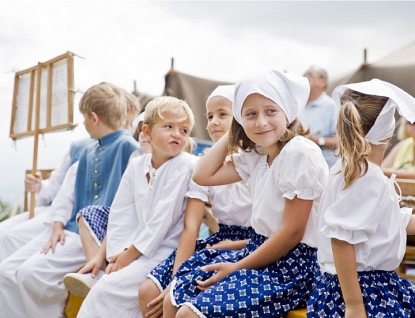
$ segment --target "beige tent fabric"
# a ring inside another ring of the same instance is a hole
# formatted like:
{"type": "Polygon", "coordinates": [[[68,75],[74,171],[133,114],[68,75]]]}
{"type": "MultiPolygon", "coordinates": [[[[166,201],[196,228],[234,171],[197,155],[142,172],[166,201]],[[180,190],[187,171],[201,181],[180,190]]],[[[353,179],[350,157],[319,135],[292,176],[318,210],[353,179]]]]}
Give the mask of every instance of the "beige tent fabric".
{"type": "Polygon", "coordinates": [[[398,51],[393,53],[374,63],[370,64],[364,64],[357,70],[343,77],[334,80],[329,83],[327,91],[330,95],[336,86],[349,83],[368,81],[374,78],[389,82],[399,87],[415,97],[415,42],[410,45],[398,51]]]}
{"type": "Polygon", "coordinates": [[[207,98],[216,87],[220,85],[233,84],[231,83],[204,79],[178,72],[172,69],[165,77],[165,89],[163,95],[173,96],[186,101],[193,110],[195,118],[195,126],[191,135],[197,139],[210,140],[209,135],[206,130],[207,124],[205,103],[207,98]]]}

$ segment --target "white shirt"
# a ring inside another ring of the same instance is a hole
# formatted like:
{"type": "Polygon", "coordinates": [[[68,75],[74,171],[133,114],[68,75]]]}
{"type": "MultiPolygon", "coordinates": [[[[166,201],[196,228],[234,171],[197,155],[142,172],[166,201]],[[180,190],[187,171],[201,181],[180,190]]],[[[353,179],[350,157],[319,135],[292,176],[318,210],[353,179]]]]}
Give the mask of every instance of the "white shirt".
{"type": "MultiPolygon", "coordinates": [[[[250,187],[253,203],[251,225],[257,233],[269,237],[282,226],[285,203],[285,199],[292,199],[296,196],[304,200],[313,200],[313,203],[305,233],[301,242],[312,247],[316,247],[316,227],[318,204],[328,177],[328,167],[318,146],[304,137],[297,136],[287,143],[269,168],[266,155],[260,155],[253,151],[249,153],[242,152],[234,159],[235,167],[242,179],[246,179],[250,175],[250,187]]],[[[263,151],[260,147],[258,151],[263,151]]]]}
{"type": "Polygon", "coordinates": [[[70,219],[73,211],[74,205],[74,193],[76,177],[79,161],[77,161],[72,165],[70,166],[67,172],[63,181],[62,186],[54,199],[52,203],[52,212],[51,221],[55,222],[58,221],[62,222],[65,226],[70,219]]]}
{"type": "Polygon", "coordinates": [[[71,153],[67,152],[64,157],[60,165],[57,169],[53,170],[49,178],[41,181],[42,186],[38,194],[36,194],[36,206],[44,206],[48,205],[53,201],[59,190],[61,186],[65,176],[69,168],[71,161],[70,154],[71,153]]]}
{"type": "Polygon", "coordinates": [[[406,246],[406,228],[413,209],[399,207],[399,198],[395,190],[393,178],[389,179],[384,175],[380,167],[370,162],[368,170],[364,176],[359,178],[347,189],[343,190],[345,183],[342,173],[334,174],[342,169],[340,159],[331,169],[327,187],[323,194],[320,202],[317,238],[318,248],[318,258],[325,271],[336,275],[331,244],[331,237],[353,244],[355,249],[357,266],[357,271],[378,270],[392,271],[398,267],[404,255],[406,246]]]}
{"type": "Polygon", "coordinates": [[[237,225],[246,227],[250,226],[250,220],[252,212],[252,201],[249,189],[249,183],[242,181],[226,185],[205,187],[198,185],[191,179],[188,193],[185,195],[189,198],[196,198],[211,204],[211,213],[217,218],[219,223],[227,225],[237,225]]]}
{"type": "Polygon", "coordinates": [[[151,166],[151,153],[132,159],[123,176],[111,207],[109,217],[107,232],[107,259],[111,258],[133,244],[140,252],[150,258],[158,251],[177,248],[180,236],[183,230],[184,214],[187,202],[185,195],[188,190],[189,182],[193,168],[193,163],[190,154],[182,153],[168,161],[155,171],[151,166]],[[147,172],[150,176],[150,182],[147,181],[147,172]]]}

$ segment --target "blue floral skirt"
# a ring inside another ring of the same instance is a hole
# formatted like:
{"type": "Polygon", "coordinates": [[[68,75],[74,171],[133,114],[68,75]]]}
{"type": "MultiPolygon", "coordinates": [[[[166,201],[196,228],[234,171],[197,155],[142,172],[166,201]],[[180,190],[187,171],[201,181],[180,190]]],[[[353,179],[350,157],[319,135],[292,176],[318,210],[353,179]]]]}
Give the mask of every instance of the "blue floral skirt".
{"type": "MultiPolygon", "coordinates": [[[[205,239],[200,239],[196,241],[195,252],[202,251],[200,250],[206,249],[207,245],[213,245],[225,240],[230,240],[234,241],[250,239],[252,232],[252,228],[234,225],[229,225],[219,224],[219,231],[213,234],[205,239]]],[[[175,260],[176,254],[176,249],[168,258],[159,264],[148,274],[148,278],[151,278],[162,292],[171,282],[173,278],[173,268],[175,260]]],[[[216,252],[220,253],[220,251],[225,252],[229,250],[219,250],[216,252]]],[[[206,264],[210,264],[209,259],[206,259],[206,264]]]]}
{"type": "MultiPolygon", "coordinates": [[[[361,287],[363,300],[365,304],[366,310],[369,318],[372,317],[380,318],[385,317],[415,317],[415,286],[405,279],[398,276],[396,272],[392,271],[383,271],[376,270],[368,271],[358,272],[358,279],[361,287]]],[[[325,273],[316,289],[312,293],[309,298],[307,304],[307,317],[330,317],[337,318],[344,317],[345,313],[345,304],[337,275],[325,273]]]]}
{"type": "Polygon", "coordinates": [[[211,263],[236,262],[244,258],[256,250],[268,238],[253,231],[252,238],[242,250],[219,253],[214,250],[204,250],[189,258],[179,269],[174,278],[170,292],[171,301],[176,306],[187,305],[200,317],[283,317],[291,309],[305,305],[305,300],[316,286],[319,281],[320,269],[317,260],[317,249],[301,243],[276,262],[264,268],[252,270],[244,269],[235,271],[202,293],[198,288],[195,280],[205,280],[212,276],[213,272],[203,272],[200,267],[206,265],[205,258],[211,259],[211,263]]]}
{"type": "Polygon", "coordinates": [[[107,230],[108,220],[110,209],[110,207],[106,206],[95,205],[91,205],[84,208],[79,211],[76,219],[78,220],[79,216],[82,215],[84,219],[86,227],[88,228],[91,235],[94,239],[96,243],[100,246],[106,234],[107,230]]]}

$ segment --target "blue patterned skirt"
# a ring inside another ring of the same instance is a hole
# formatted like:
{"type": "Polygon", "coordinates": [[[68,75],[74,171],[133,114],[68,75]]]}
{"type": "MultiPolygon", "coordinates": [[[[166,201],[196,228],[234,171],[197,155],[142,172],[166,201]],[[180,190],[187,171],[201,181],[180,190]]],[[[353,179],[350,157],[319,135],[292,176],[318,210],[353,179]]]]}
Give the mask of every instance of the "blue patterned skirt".
{"type": "Polygon", "coordinates": [[[110,207],[106,206],[94,205],[85,207],[78,212],[77,219],[79,218],[79,215],[82,215],[84,219],[86,227],[88,228],[91,235],[94,239],[96,243],[100,246],[106,234],[107,230],[108,220],[110,209],[110,207]]]}
{"type": "Polygon", "coordinates": [[[252,270],[244,269],[235,271],[202,293],[198,288],[195,280],[205,280],[212,276],[213,272],[203,272],[200,267],[206,265],[205,258],[211,259],[211,263],[230,262],[236,262],[244,258],[256,250],[267,238],[253,231],[252,238],[242,250],[219,253],[214,250],[203,250],[187,260],[179,269],[175,276],[170,292],[171,301],[174,305],[179,306],[184,304],[190,307],[199,317],[283,317],[290,310],[305,304],[305,300],[318,283],[320,275],[320,270],[317,260],[317,249],[301,243],[276,262],[264,268],[252,270]]]}
{"type": "MultiPolygon", "coordinates": [[[[252,228],[234,225],[229,225],[219,224],[219,231],[213,234],[205,239],[200,239],[196,241],[195,252],[202,251],[200,250],[206,249],[207,245],[213,245],[225,240],[230,240],[234,241],[250,239],[252,232],[252,228]]],[[[176,255],[176,249],[168,258],[159,264],[148,274],[148,278],[151,278],[162,292],[171,282],[173,278],[173,268],[176,255]]],[[[225,252],[229,250],[219,250],[216,252],[220,253],[220,251],[225,252]]],[[[206,259],[206,264],[210,264],[210,260],[206,259]]]]}
{"type": "MultiPolygon", "coordinates": [[[[378,318],[387,317],[415,317],[415,286],[405,279],[398,276],[396,272],[392,271],[383,271],[375,270],[373,271],[365,271],[357,273],[360,286],[368,317],[374,317],[378,318]]],[[[312,293],[309,298],[307,304],[307,317],[330,317],[337,318],[344,317],[345,313],[345,304],[337,275],[325,273],[316,289],[312,293]]]]}

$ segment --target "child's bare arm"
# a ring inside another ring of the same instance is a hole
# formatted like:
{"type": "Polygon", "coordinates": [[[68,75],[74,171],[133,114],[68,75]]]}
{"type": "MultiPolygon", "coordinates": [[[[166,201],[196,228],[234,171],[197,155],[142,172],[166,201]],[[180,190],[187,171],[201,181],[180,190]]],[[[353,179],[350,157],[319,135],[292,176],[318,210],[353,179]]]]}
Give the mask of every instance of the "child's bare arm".
{"type": "Polygon", "coordinates": [[[344,241],[332,238],[331,241],[335,265],[339,280],[346,307],[345,318],[357,317],[356,318],[362,317],[367,317],[360,286],[358,281],[357,272],[356,258],[354,246],[344,241]]]}
{"type": "Polygon", "coordinates": [[[187,259],[194,254],[196,241],[202,221],[204,213],[205,204],[206,203],[198,199],[193,198],[189,198],[187,204],[186,210],[185,212],[184,229],[181,235],[178,247],[177,249],[175,261],[173,269],[173,274],[175,274],[177,270],[181,265],[187,259]]]}
{"type": "Polygon", "coordinates": [[[407,235],[415,235],[415,215],[413,215],[415,214],[411,215],[408,225],[406,229],[407,235]]]}
{"type": "Polygon", "coordinates": [[[233,183],[241,180],[241,178],[237,172],[232,162],[224,162],[228,153],[227,148],[228,133],[221,137],[222,138],[212,146],[200,160],[200,161],[192,176],[193,180],[200,185],[207,186],[213,186],[233,183]]]}

